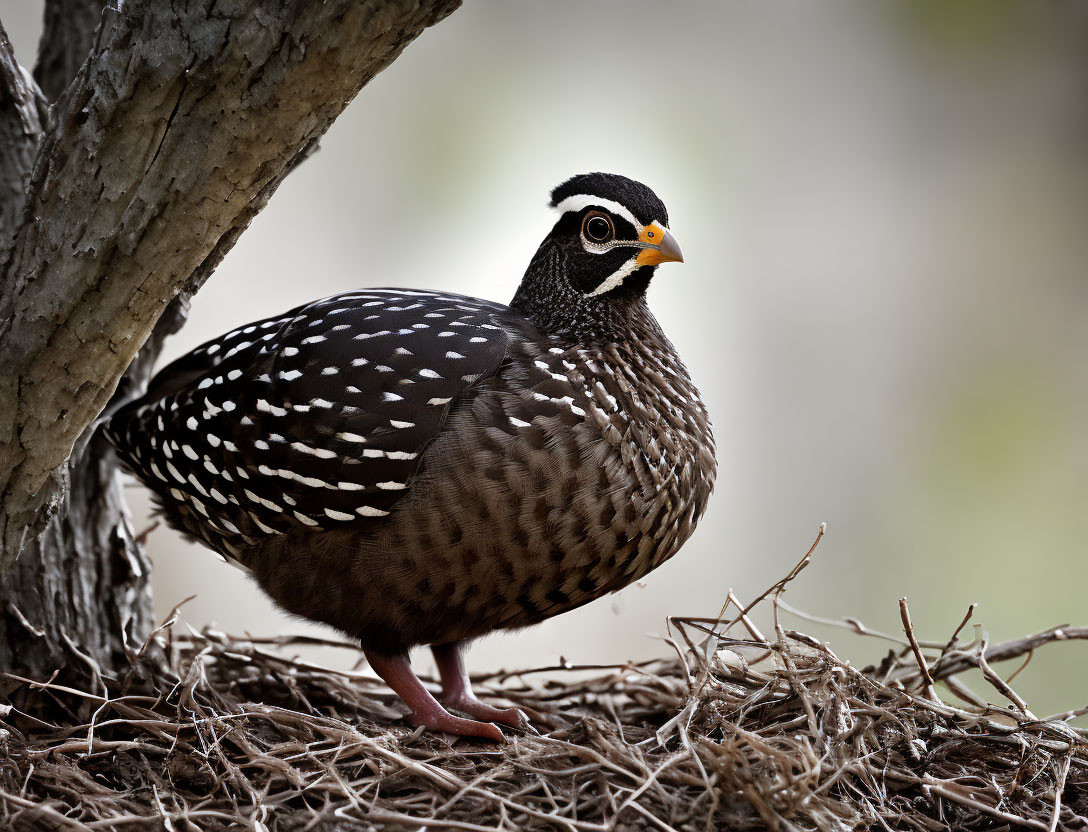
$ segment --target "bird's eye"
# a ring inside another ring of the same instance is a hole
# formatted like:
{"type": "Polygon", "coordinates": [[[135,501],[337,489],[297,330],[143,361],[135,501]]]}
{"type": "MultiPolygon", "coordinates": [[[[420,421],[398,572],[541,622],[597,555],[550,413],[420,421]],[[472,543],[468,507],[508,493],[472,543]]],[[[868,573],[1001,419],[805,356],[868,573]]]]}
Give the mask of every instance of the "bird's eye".
{"type": "Polygon", "coordinates": [[[611,240],[614,235],[614,231],[612,223],[605,215],[597,213],[590,213],[586,217],[583,223],[583,232],[586,238],[595,243],[603,243],[611,240]]]}

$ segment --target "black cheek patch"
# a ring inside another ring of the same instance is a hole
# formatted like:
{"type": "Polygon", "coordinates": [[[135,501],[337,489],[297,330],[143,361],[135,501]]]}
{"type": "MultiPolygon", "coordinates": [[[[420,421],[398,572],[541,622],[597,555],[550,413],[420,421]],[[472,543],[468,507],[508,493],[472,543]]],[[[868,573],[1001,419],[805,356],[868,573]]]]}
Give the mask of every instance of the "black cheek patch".
{"type": "Polygon", "coordinates": [[[574,288],[582,294],[590,294],[631,259],[637,255],[637,251],[633,248],[625,246],[617,247],[605,253],[600,254],[588,251],[579,244],[578,249],[572,256],[568,264],[569,270],[569,278],[574,288]]]}

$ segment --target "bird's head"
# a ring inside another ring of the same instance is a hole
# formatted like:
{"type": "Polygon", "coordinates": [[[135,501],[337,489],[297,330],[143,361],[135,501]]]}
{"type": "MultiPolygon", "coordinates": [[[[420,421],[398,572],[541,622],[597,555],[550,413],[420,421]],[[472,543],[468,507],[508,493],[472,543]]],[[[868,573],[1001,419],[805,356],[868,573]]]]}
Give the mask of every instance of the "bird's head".
{"type": "Polygon", "coordinates": [[[574,289],[588,296],[599,296],[614,292],[619,295],[644,292],[656,265],[670,261],[683,262],[680,248],[667,226],[668,218],[664,205],[648,186],[617,174],[591,173],[573,177],[552,190],[550,205],[561,215],[549,237],[566,255],[566,275],[574,289]]]}
{"type": "Polygon", "coordinates": [[[668,228],[668,216],[664,204],[649,187],[618,174],[590,173],[571,177],[552,191],[550,204],[559,214],[557,222],[541,245],[528,270],[514,303],[532,313],[532,317],[553,320],[548,329],[561,327],[561,317],[611,317],[612,307],[642,301],[657,264],[684,260],[679,246],[668,228]]]}

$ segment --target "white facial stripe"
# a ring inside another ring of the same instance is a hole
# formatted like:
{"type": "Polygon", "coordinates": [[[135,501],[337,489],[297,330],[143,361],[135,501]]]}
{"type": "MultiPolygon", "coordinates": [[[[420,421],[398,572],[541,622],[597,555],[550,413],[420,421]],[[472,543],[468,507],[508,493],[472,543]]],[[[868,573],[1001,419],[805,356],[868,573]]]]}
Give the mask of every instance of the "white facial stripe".
{"type": "Polygon", "coordinates": [[[602,294],[620,285],[624,279],[638,268],[637,257],[634,257],[626,262],[616,271],[602,282],[599,286],[587,295],[594,296],[602,294]]]}
{"type": "Polygon", "coordinates": [[[642,224],[637,221],[629,209],[619,203],[609,199],[586,194],[569,196],[556,205],[556,210],[561,214],[568,212],[579,212],[590,206],[601,207],[626,220],[634,227],[637,232],[641,232],[642,224]]]}

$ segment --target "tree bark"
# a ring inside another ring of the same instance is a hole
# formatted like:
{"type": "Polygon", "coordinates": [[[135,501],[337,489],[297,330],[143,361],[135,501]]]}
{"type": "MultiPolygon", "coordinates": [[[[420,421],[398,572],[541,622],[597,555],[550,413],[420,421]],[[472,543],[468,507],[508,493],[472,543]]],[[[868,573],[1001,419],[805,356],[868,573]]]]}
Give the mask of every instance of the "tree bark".
{"type": "Polygon", "coordinates": [[[102,0],[49,0],[36,82],[16,64],[4,37],[0,47],[0,358],[0,540],[0,667],[41,675],[77,654],[107,669],[124,658],[126,644],[140,641],[150,625],[149,567],[128,526],[112,454],[95,438],[73,459],[126,373],[121,396],[145,386],[162,340],[184,322],[188,297],[199,288],[291,170],[315,149],[319,138],[364,84],[395,59],[413,38],[454,10],[461,0],[127,0],[102,9],[102,0]],[[43,89],[57,99],[50,110],[43,89]]]}
{"type": "Polygon", "coordinates": [[[37,86],[18,64],[6,33],[0,24],[0,170],[3,174],[0,178],[0,274],[6,263],[13,237],[21,222],[26,187],[45,122],[48,116],[48,105],[37,86]]]}
{"type": "Polygon", "coordinates": [[[97,26],[101,18],[104,0],[47,0],[44,11],[44,24],[38,51],[38,57],[33,76],[48,101],[57,101],[75,76],[92,49],[97,26]]]}

